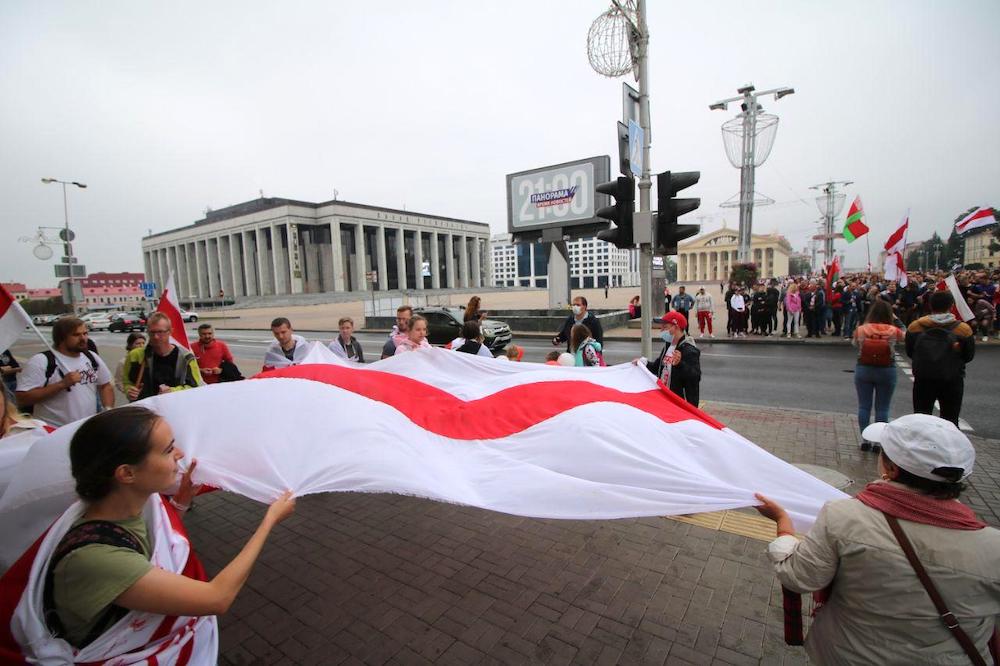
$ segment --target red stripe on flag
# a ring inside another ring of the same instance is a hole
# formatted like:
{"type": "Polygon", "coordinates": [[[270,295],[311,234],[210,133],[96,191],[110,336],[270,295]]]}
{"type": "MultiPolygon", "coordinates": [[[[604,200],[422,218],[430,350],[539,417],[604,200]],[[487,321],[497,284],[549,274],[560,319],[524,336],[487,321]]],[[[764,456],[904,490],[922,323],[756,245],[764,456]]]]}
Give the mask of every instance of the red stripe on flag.
{"type": "Polygon", "coordinates": [[[6,287],[0,284],[0,317],[1,317],[17,302],[6,287]]]}
{"type": "Polygon", "coordinates": [[[988,217],[992,218],[994,214],[994,210],[991,208],[983,208],[976,211],[971,215],[959,222],[957,229],[959,232],[964,231],[967,226],[974,222],[988,217]]]}
{"type": "Polygon", "coordinates": [[[899,243],[903,240],[908,226],[908,218],[889,238],[886,242],[884,248],[886,250],[891,250],[899,243]]]}
{"type": "Polygon", "coordinates": [[[167,315],[171,323],[171,337],[184,347],[189,350],[191,346],[188,340],[181,313],[171,300],[173,296],[167,288],[161,294],[160,301],[156,310],[167,315]]]}
{"type": "Polygon", "coordinates": [[[597,402],[609,402],[631,406],[667,423],[696,420],[721,430],[723,425],[670,391],[663,388],[636,393],[625,392],[584,381],[542,381],[514,386],[475,400],[465,401],[445,391],[411,378],[380,371],[362,370],[331,365],[316,364],[295,366],[259,373],[254,379],[279,378],[295,378],[311,380],[337,387],[393,407],[419,427],[444,437],[463,440],[503,438],[525,430],[573,408],[597,402]]]}
{"type": "Polygon", "coordinates": [[[0,664],[26,664],[20,646],[14,638],[11,629],[13,615],[27,586],[32,566],[42,541],[47,533],[48,528],[32,545],[0,578],[0,664]]]}

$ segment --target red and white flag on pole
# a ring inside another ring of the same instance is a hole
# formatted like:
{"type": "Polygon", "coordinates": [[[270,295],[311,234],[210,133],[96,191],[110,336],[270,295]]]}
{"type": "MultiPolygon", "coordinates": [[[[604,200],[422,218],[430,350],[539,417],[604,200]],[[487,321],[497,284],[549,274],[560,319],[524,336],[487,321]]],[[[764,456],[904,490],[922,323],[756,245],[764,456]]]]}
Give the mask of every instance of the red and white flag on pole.
{"type": "Polygon", "coordinates": [[[971,230],[992,225],[997,223],[993,207],[980,207],[970,212],[957,222],[955,228],[958,233],[962,234],[971,230]]]}
{"type": "Polygon", "coordinates": [[[170,272],[161,293],[160,300],[156,311],[164,313],[169,317],[172,328],[171,340],[189,351],[191,346],[188,340],[174,284],[173,272],[170,272]]]}
{"type": "Polygon", "coordinates": [[[3,285],[0,285],[0,351],[6,350],[16,341],[26,328],[30,327],[32,323],[30,317],[23,308],[3,285]]]}
{"type": "Polygon", "coordinates": [[[886,253],[884,271],[886,280],[898,281],[901,286],[905,287],[908,282],[904,261],[904,254],[908,229],[909,211],[907,211],[900,226],[893,233],[885,243],[884,248],[886,253]]]}
{"type": "Polygon", "coordinates": [[[955,304],[952,308],[952,314],[960,321],[966,322],[976,318],[971,309],[963,297],[954,274],[950,274],[947,278],[937,283],[936,288],[939,291],[949,290],[954,299],[955,304]]]}

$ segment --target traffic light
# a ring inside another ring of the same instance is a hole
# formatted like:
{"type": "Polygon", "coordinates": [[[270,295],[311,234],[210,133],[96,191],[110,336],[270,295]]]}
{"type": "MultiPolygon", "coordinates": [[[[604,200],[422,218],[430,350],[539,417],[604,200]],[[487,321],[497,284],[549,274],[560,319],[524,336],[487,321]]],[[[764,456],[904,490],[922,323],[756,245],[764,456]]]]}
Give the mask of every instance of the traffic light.
{"type": "Polygon", "coordinates": [[[700,171],[674,173],[667,171],[657,175],[657,210],[655,224],[657,229],[655,254],[668,255],[676,255],[678,242],[697,234],[701,227],[696,224],[677,224],[680,216],[695,210],[700,206],[700,198],[675,198],[679,192],[697,183],[700,178],[700,171]]]}
{"type": "Polygon", "coordinates": [[[598,232],[598,239],[614,244],[618,248],[632,248],[635,244],[633,238],[633,219],[635,191],[635,184],[633,179],[628,177],[619,177],[615,180],[601,184],[596,187],[597,192],[613,196],[615,201],[613,206],[608,206],[597,210],[596,216],[613,222],[618,226],[598,232]]]}

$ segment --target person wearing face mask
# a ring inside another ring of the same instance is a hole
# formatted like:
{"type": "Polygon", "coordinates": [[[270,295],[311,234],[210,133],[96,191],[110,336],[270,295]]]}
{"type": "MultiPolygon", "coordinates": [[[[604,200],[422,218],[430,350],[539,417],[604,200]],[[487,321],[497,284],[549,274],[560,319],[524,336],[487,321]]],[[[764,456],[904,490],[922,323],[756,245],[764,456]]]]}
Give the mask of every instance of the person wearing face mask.
{"type": "Polygon", "coordinates": [[[664,343],[664,348],[656,359],[646,363],[647,369],[678,395],[694,406],[698,407],[701,375],[700,360],[700,351],[690,337],[685,334],[687,324],[686,317],[675,311],[666,314],[660,319],[653,320],[661,325],[660,336],[664,343]]]}
{"type": "Polygon", "coordinates": [[[572,302],[572,314],[567,317],[558,334],[551,340],[554,346],[564,342],[567,344],[567,352],[570,352],[569,345],[572,327],[577,324],[584,324],[589,330],[593,338],[603,347],[604,343],[602,327],[597,317],[587,310],[587,298],[577,295],[572,302]]]}

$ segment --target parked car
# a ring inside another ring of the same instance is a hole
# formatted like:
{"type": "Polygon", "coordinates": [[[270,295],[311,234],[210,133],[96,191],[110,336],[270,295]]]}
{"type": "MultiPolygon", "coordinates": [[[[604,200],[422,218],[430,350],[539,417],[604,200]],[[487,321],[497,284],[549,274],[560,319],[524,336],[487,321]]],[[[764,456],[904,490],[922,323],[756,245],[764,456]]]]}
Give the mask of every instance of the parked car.
{"type": "MultiPolygon", "coordinates": [[[[463,319],[463,309],[456,307],[425,307],[413,309],[415,314],[419,314],[428,320],[428,341],[435,345],[443,345],[447,344],[460,335],[463,319]]],[[[480,322],[484,338],[484,343],[494,354],[504,349],[511,341],[511,332],[508,325],[497,320],[485,319],[480,322]]]]}
{"type": "Polygon", "coordinates": [[[56,319],[57,315],[49,314],[42,314],[40,315],[35,315],[32,319],[33,323],[37,325],[51,325],[56,319]]]}
{"type": "Polygon", "coordinates": [[[121,332],[142,331],[146,331],[146,320],[131,314],[121,314],[112,320],[108,328],[108,332],[121,332]]]}
{"type": "Polygon", "coordinates": [[[95,313],[93,316],[85,320],[88,330],[108,330],[112,322],[112,318],[106,313],[95,313]]]}
{"type": "Polygon", "coordinates": [[[180,311],[182,320],[185,322],[197,322],[199,317],[197,313],[193,311],[188,311],[181,309],[180,311]]]}

